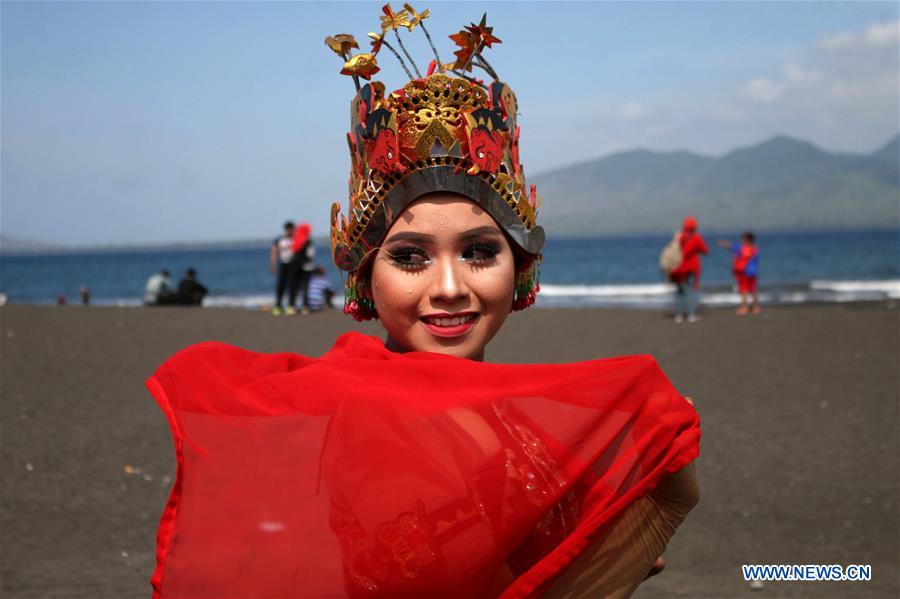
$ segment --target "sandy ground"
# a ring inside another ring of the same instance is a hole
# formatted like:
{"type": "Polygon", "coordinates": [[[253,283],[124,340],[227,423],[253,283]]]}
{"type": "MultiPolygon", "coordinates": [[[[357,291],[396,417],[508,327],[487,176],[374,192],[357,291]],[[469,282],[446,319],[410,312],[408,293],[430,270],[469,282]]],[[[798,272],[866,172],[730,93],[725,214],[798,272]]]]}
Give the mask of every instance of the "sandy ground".
{"type": "MultiPolygon", "coordinates": [[[[703,421],[704,438],[698,467],[703,499],[668,548],[668,570],[641,587],[636,597],[897,597],[900,593],[900,496],[898,492],[898,414],[900,311],[895,304],[866,304],[769,308],[761,316],[737,318],[729,311],[708,311],[701,323],[676,325],[657,312],[606,310],[533,310],[515,315],[489,348],[488,359],[500,362],[559,362],[635,353],[653,353],[682,393],[693,396],[703,421]],[[869,583],[769,582],[755,592],[741,577],[741,563],[832,564],[871,564],[874,579],[869,583]]],[[[378,324],[356,325],[338,313],[276,319],[264,313],[229,309],[62,308],[6,305],[0,309],[0,422],[2,505],[0,592],[3,598],[149,597],[156,528],[174,473],[174,455],[165,421],[142,382],[170,354],[190,343],[214,338],[264,352],[287,350],[316,355],[326,351],[338,333],[353,327],[378,335],[378,324]]]]}

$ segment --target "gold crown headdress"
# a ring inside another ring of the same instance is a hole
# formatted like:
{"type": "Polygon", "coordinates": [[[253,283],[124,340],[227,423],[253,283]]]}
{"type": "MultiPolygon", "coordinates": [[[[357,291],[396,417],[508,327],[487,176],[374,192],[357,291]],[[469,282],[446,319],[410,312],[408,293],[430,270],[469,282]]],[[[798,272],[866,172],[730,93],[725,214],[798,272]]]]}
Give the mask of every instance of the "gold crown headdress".
{"type": "Polygon", "coordinates": [[[532,257],[531,265],[519,272],[513,309],[521,309],[533,304],[544,231],[535,221],[540,201],[533,185],[527,189],[518,151],[517,99],[511,88],[500,80],[481,52],[500,41],[486,23],[486,16],[449,37],[458,45],[455,62],[443,64],[424,24],[430,10],[417,13],[408,3],[397,13],[387,4],[382,8],[381,33],[370,33],[371,52],[351,54],[360,47],[352,35],[341,34],[326,38],[325,43],[344,60],[342,74],[352,76],[358,92],[351,104],[351,130],[347,135],[351,158],[348,217],[343,216],[339,202],[333,204],[331,215],[331,246],[333,259],[338,268],[349,272],[345,311],[360,319],[374,317],[374,307],[357,275],[365,257],[380,244],[395,219],[414,199],[439,190],[458,193],[481,205],[521,249],[532,257]],[[384,46],[395,55],[411,80],[401,88],[387,95],[383,84],[377,81],[359,84],[379,71],[376,56],[384,46]],[[414,30],[417,26],[423,31],[436,57],[423,77],[401,39],[398,29],[414,30]],[[493,80],[487,84],[470,74],[474,65],[485,71],[493,80]],[[387,38],[391,30],[409,66],[387,38]]]}

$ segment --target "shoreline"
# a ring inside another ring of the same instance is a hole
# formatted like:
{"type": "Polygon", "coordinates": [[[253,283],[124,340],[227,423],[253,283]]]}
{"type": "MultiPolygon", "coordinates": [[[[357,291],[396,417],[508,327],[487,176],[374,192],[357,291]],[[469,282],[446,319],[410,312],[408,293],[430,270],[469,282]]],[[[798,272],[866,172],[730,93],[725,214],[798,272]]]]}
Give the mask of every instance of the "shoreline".
{"type": "MultiPolygon", "coordinates": [[[[594,285],[564,285],[544,284],[534,308],[539,310],[552,309],[619,309],[644,311],[671,310],[675,290],[669,283],[657,283],[594,285]]],[[[760,305],[764,307],[837,305],[843,304],[900,302],[900,279],[840,281],[811,281],[801,284],[787,284],[765,288],[759,292],[760,305]]],[[[268,291],[243,295],[214,295],[205,297],[203,309],[234,309],[243,311],[268,310],[272,309],[272,294],[268,291]]],[[[735,307],[741,304],[741,297],[730,284],[708,284],[699,294],[699,310],[735,307]]],[[[88,307],[169,309],[174,306],[145,306],[141,298],[94,298],[88,307]]],[[[0,305],[58,307],[57,301],[50,298],[38,301],[7,299],[0,299],[0,305]]],[[[332,303],[338,311],[343,304],[343,293],[337,292],[332,303]]],[[[67,298],[66,306],[83,307],[78,298],[67,298]]]]}

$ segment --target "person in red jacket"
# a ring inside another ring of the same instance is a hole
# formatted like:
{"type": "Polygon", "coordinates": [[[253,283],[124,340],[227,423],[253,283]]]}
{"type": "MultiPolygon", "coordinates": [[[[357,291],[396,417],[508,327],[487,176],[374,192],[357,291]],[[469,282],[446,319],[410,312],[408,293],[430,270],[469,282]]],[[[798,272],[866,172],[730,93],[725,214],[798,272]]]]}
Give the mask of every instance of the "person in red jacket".
{"type": "Polygon", "coordinates": [[[746,231],[742,234],[741,243],[734,243],[725,239],[717,240],[716,245],[732,252],[733,258],[732,269],[736,282],[736,287],[741,296],[741,305],[735,312],[739,315],[745,315],[749,313],[758,314],[760,310],[757,289],[757,279],[759,267],[759,254],[755,242],[755,236],[751,231],[746,231]],[[750,300],[752,296],[752,308],[750,300]]]}
{"type": "Polygon", "coordinates": [[[697,218],[688,215],[684,220],[680,237],[682,260],[678,267],[670,273],[671,280],[677,285],[675,308],[675,322],[680,323],[686,321],[695,323],[698,319],[696,314],[697,304],[696,292],[698,288],[701,271],[701,261],[700,256],[708,254],[708,249],[705,241],[697,231],[697,218]]]}

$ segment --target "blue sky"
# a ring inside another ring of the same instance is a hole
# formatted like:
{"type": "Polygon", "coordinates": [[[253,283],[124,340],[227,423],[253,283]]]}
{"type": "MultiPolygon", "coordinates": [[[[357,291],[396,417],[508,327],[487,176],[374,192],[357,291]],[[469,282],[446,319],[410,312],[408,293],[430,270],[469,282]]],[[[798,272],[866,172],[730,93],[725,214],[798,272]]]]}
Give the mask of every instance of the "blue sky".
{"type": "MultiPolygon", "coordinates": [[[[285,218],[311,221],[318,234],[325,234],[331,201],[345,202],[348,159],[345,139],[353,82],[340,74],[340,60],[323,45],[324,36],[346,31],[361,41],[377,27],[381,3],[202,2],[2,2],[0,6],[2,22],[2,196],[0,230],[4,235],[70,244],[123,243],[238,239],[274,236],[285,218]]],[[[566,2],[438,2],[413,6],[433,10],[426,23],[446,62],[452,58],[453,44],[446,37],[485,12],[503,43],[488,51],[487,57],[519,98],[523,162],[529,175],[637,147],[718,155],[780,133],[807,139],[829,150],[871,152],[897,132],[900,109],[897,2],[570,3],[566,2]]],[[[387,51],[379,55],[382,79],[391,90],[406,82],[402,71],[387,51]]],[[[420,32],[403,38],[423,69],[432,57],[420,32]]]]}

